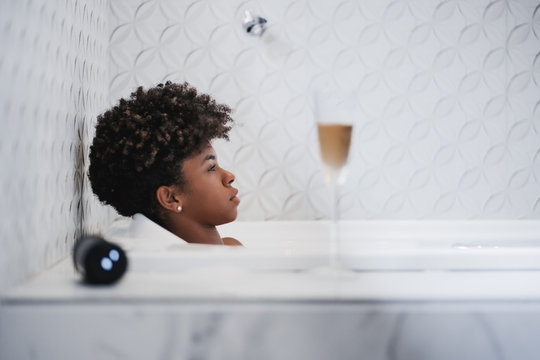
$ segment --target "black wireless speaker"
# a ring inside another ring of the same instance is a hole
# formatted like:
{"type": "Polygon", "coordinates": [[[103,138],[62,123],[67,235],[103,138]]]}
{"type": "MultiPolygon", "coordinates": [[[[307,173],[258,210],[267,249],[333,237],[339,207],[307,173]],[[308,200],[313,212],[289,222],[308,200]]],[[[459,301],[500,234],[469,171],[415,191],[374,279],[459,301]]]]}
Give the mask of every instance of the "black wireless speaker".
{"type": "Polygon", "coordinates": [[[78,239],[74,245],[73,258],[75,269],[82,274],[84,281],[89,284],[111,284],[119,280],[123,275],[127,269],[128,261],[126,254],[118,245],[107,241],[101,237],[93,235],[85,235],[78,239]]]}

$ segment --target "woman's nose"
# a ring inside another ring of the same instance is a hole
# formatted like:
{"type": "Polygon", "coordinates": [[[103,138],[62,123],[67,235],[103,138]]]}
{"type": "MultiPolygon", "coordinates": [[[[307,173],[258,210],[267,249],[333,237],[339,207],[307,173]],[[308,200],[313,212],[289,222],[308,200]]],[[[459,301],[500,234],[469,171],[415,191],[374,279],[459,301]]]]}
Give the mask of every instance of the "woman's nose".
{"type": "Polygon", "coordinates": [[[225,174],[223,182],[224,182],[224,185],[228,186],[232,184],[235,180],[235,175],[232,173],[226,170],[224,170],[225,174]]]}

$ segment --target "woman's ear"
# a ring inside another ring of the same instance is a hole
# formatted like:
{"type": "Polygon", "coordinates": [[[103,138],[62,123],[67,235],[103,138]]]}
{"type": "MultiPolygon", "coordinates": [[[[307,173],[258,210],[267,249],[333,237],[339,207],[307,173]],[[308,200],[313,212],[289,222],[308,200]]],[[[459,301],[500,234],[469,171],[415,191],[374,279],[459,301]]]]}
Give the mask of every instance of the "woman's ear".
{"type": "Polygon", "coordinates": [[[160,186],[156,191],[156,198],[158,202],[164,209],[177,213],[182,210],[182,203],[181,196],[178,190],[175,186],[160,186]]]}

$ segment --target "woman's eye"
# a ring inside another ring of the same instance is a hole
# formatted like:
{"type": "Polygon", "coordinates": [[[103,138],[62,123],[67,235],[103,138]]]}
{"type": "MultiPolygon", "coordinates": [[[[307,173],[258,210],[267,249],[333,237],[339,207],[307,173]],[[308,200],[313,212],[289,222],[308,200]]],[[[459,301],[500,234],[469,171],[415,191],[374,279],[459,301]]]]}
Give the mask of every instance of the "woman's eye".
{"type": "Polygon", "coordinates": [[[209,169],[209,171],[215,171],[216,165],[212,165],[209,169]]]}

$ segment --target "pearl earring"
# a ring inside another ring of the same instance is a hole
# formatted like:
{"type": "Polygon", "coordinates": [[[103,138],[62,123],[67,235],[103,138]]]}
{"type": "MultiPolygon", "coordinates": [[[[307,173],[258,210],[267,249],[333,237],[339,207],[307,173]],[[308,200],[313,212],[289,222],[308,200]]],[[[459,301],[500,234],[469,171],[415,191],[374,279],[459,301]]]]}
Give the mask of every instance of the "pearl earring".
{"type": "Polygon", "coordinates": [[[177,208],[178,212],[181,212],[182,208],[183,207],[179,206],[177,208]]]}

